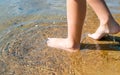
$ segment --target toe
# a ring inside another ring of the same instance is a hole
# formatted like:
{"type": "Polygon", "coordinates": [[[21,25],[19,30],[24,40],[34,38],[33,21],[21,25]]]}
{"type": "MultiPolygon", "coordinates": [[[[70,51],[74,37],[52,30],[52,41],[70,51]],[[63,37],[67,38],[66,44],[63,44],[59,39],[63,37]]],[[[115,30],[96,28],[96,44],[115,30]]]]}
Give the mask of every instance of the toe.
{"type": "Polygon", "coordinates": [[[47,44],[48,46],[50,42],[50,38],[48,38],[47,40],[47,44]]]}
{"type": "Polygon", "coordinates": [[[100,39],[96,36],[94,35],[96,34],[88,34],[89,37],[95,40],[96,40],[100,39]]]}
{"type": "Polygon", "coordinates": [[[89,34],[88,35],[91,39],[92,37],[93,39],[92,34],[89,34]]]}
{"type": "Polygon", "coordinates": [[[91,34],[88,34],[89,37],[91,37],[91,34]]]}

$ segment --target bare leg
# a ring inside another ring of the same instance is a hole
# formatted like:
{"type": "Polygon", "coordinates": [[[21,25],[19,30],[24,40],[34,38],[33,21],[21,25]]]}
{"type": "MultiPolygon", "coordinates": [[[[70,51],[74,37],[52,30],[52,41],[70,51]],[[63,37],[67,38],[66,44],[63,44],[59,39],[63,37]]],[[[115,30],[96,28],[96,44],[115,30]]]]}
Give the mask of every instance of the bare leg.
{"type": "Polygon", "coordinates": [[[68,28],[68,37],[66,38],[49,38],[47,44],[49,45],[47,46],[58,48],[63,49],[67,51],[73,52],[79,50],[80,48],[80,43],[81,37],[82,27],[84,22],[86,11],[86,0],[67,0],[67,14],[68,28]]]}
{"type": "Polygon", "coordinates": [[[87,0],[87,1],[89,4],[93,9],[97,15],[100,21],[100,25],[98,29],[97,29],[95,33],[91,34],[89,34],[89,38],[90,37],[97,40],[101,39],[104,35],[109,34],[114,34],[120,32],[120,28],[119,24],[115,21],[110,12],[104,0],[87,0]]]}

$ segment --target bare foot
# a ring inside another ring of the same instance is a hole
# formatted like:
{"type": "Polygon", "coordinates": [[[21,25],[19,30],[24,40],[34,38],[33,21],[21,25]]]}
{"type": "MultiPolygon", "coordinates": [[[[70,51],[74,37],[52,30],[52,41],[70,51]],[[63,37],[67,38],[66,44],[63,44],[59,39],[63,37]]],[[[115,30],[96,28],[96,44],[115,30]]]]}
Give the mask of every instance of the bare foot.
{"type": "Polygon", "coordinates": [[[107,34],[115,34],[119,32],[120,32],[120,27],[118,23],[116,22],[112,22],[114,23],[109,23],[105,25],[100,25],[96,31],[96,32],[92,34],[88,34],[88,36],[96,40],[99,40],[100,39],[107,34]]]}
{"type": "Polygon", "coordinates": [[[67,39],[63,38],[48,38],[47,44],[50,48],[51,47],[62,49],[70,52],[75,52],[79,50],[80,48],[80,44],[78,45],[74,44],[71,42],[66,38],[67,39]]]}

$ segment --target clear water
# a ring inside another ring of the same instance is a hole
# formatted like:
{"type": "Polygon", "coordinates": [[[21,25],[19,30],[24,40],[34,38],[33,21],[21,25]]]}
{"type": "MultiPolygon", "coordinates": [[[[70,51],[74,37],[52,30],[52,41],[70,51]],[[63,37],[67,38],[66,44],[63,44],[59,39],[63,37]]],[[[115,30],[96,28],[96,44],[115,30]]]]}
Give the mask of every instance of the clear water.
{"type": "MultiPolygon", "coordinates": [[[[5,21],[8,20],[14,17],[26,15],[25,16],[36,14],[35,15],[37,14],[42,15],[66,15],[66,0],[45,0],[47,1],[41,0],[0,0],[0,11],[1,9],[0,16],[0,27],[1,27],[0,31],[4,30],[5,29],[10,26],[5,26],[1,23],[7,22],[5,21]],[[4,29],[2,29],[3,27],[4,29]]],[[[107,3],[110,9],[110,10],[113,14],[116,13],[120,13],[120,1],[118,0],[112,1],[114,0],[106,0],[107,3]]]]}
{"type": "MultiPolygon", "coordinates": [[[[47,19],[43,17],[39,18],[35,18],[38,16],[46,16],[48,17],[53,16],[57,16],[55,17],[60,18],[60,16],[66,16],[66,0],[45,0],[47,1],[41,0],[0,0],[0,11],[1,9],[0,16],[0,37],[5,33],[2,33],[6,30],[10,31],[16,26],[22,25],[25,24],[29,24],[33,22],[47,22],[52,21],[52,20],[47,19]],[[33,16],[33,20],[32,17],[30,18],[25,19],[21,20],[23,19],[18,20],[21,16],[23,18],[27,16],[28,17],[32,15],[33,16]],[[13,20],[13,22],[10,21],[15,18],[16,18],[17,19],[13,20]],[[7,22],[11,22],[11,23],[7,23],[7,22]],[[16,22],[17,21],[17,24],[16,22]]],[[[109,5],[110,11],[113,13],[111,14],[116,14],[120,13],[120,0],[114,0],[116,1],[110,0],[106,0],[108,7],[109,5]]],[[[55,21],[58,19],[54,18],[56,19],[53,19],[53,21],[55,21]]],[[[63,21],[67,21],[65,20],[60,20],[63,21]]],[[[60,21],[59,19],[58,21],[60,21]]]]}
{"type": "Polygon", "coordinates": [[[61,1],[53,0],[45,0],[47,1],[41,0],[0,0],[0,10],[2,10],[2,12],[0,12],[0,22],[1,22],[7,19],[18,16],[25,15],[38,14],[43,15],[47,15],[48,13],[48,15],[52,14],[56,15],[57,14],[65,14],[65,0],[59,0],[61,1]]]}
{"type": "MultiPolygon", "coordinates": [[[[91,40],[87,38],[86,37],[88,33],[86,31],[83,35],[83,41],[82,39],[83,44],[82,48],[81,53],[71,55],[46,47],[46,39],[51,36],[60,37],[65,37],[67,33],[66,20],[66,0],[0,0],[0,52],[0,75],[24,75],[18,73],[25,73],[25,75],[33,73],[33,72],[41,74],[41,72],[42,71],[46,72],[49,70],[53,72],[57,72],[53,70],[55,69],[54,68],[59,71],[65,71],[65,74],[68,69],[69,73],[72,73],[75,69],[75,72],[82,70],[86,73],[91,73],[91,75],[96,75],[102,73],[101,75],[103,75],[104,71],[106,72],[104,73],[109,72],[105,75],[111,74],[114,75],[118,75],[120,74],[119,70],[120,66],[119,64],[120,56],[119,49],[120,51],[120,37],[118,36],[114,37],[110,36],[109,37],[108,41],[104,41],[100,43],[94,40],[91,40]],[[70,72],[68,67],[67,70],[66,71],[66,66],[70,67],[72,72],[70,72]],[[93,70],[97,74],[92,74],[93,70]],[[39,66],[43,66],[43,68],[38,68],[39,66]],[[68,64],[73,64],[73,68],[72,66],[68,64]],[[70,58],[70,61],[65,59],[67,59],[70,58]],[[50,65],[52,61],[53,65],[50,65]],[[83,66],[81,68],[81,62],[83,66]],[[81,57],[82,55],[82,59],[81,61],[81,57]],[[39,69],[35,69],[35,67],[37,68],[39,69]],[[118,72],[118,74],[115,73],[118,72]],[[60,69],[57,68],[59,67],[60,69]]],[[[110,0],[106,0],[112,14],[120,14],[120,0],[110,0]]],[[[86,30],[93,29],[89,31],[91,31],[96,28],[91,28],[90,24],[91,25],[95,27],[99,23],[97,19],[93,13],[92,12],[92,16],[90,18],[94,16],[94,20],[95,20],[93,23],[93,19],[86,24],[86,30]]],[[[118,18],[118,19],[120,23],[120,18],[118,18]]],[[[49,75],[47,74],[42,74],[43,75],[49,75]]],[[[75,75],[79,75],[81,74],[77,74],[75,75]]]]}

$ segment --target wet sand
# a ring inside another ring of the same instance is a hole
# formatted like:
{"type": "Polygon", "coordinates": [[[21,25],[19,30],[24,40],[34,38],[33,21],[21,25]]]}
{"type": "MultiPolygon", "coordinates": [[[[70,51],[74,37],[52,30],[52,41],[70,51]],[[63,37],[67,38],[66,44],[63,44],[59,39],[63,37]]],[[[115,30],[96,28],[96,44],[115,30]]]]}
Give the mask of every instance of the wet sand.
{"type": "MultiPolygon", "coordinates": [[[[3,44],[0,44],[0,75],[119,75],[120,73],[120,33],[118,34],[113,35],[109,35],[105,37],[100,41],[97,41],[92,39],[87,36],[88,33],[93,33],[99,25],[99,22],[96,16],[92,10],[88,6],[88,11],[85,23],[83,29],[82,36],[81,49],[79,52],[75,53],[70,53],[59,49],[51,48],[46,46],[46,42],[48,37],[67,37],[67,33],[66,16],[52,16],[48,17],[44,16],[32,16],[32,15],[28,17],[19,17],[15,18],[10,21],[6,22],[6,24],[18,24],[19,22],[23,22],[32,19],[36,18],[37,19],[43,18],[48,21],[46,22],[43,21],[39,22],[31,22],[27,24],[26,23],[20,24],[17,26],[13,28],[11,26],[11,31],[6,33],[2,36],[0,42],[3,44]],[[57,20],[54,22],[50,20],[52,20],[57,20]]],[[[120,14],[114,14],[116,20],[120,25],[120,14]]]]}

